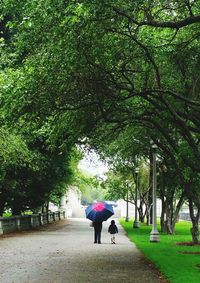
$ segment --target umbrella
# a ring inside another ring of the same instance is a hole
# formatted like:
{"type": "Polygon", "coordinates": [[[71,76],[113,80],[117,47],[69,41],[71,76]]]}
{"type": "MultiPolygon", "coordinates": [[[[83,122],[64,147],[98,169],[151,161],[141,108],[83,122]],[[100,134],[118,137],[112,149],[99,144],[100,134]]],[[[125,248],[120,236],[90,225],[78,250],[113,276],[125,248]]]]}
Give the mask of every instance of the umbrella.
{"type": "Polygon", "coordinates": [[[96,202],[98,203],[94,203],[88,206],[85,211],[86,213],[86,217],[94,222],[100,222],[105,221],[114,214],[113,208],[112,205],[109,204],[105,202],[96,202]]]}

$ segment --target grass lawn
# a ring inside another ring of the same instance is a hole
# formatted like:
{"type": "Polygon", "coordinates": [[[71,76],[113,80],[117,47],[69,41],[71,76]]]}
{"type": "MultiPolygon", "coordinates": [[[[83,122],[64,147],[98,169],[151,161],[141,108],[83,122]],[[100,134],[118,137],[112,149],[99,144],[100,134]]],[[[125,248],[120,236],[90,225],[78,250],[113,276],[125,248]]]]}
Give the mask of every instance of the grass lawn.
{"type": "Polygon", "coordinates": [[[149,259],[165,276],[170,282],[175,283],[196,283],[200,282],[200,246],[179,246],[175,244],[178,242],[190,242],[191,240],[190,230],[191,224],[187,222],[182,222],[177,223],[176,227],[176,231],[175,235],[170,235],[160,234],[160,243],[150,243],[149,238],[151,230],[151,226],[147,226],[142,224],[139,229],[132,229],[133,223],[132,221],[126,222],[122,219],[120,222],[124,228],[130,240],[134,242],[139,249],[141,250],[145,257],[149,259]],[[192,254],[192,252],[199,252],[199,254],[192,254]],[[191,255],[186,253],[191,252],[191,255]]]}

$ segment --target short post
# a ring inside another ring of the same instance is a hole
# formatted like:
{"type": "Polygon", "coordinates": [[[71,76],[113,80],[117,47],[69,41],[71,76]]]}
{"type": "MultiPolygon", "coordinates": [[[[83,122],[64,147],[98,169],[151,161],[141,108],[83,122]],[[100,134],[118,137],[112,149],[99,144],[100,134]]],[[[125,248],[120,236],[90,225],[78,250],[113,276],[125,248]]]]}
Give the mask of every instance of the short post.
{"type": "Polygon", "coordinates": [[[138,193],[138,182],[139,168],[136,168],[135,171],[136,179],[135,194],[135,217],[133,225],[133,228],[139,228],[138,213],[137,205],[138,193]]]}
{"type": "Polygon", "coordinates": [[[50,223],[50,212],[47,212],[46,214],[47,224],[50,223]]]}
{"type": "Polygon", "coordinates": [[[55,216],[55,212],[53,212],[53,221],[55,222],[56,221],[55,216]]]}
{"type": "Polygon", "coordinates": [[[43,218],[41,213],[38,214],[39,221],[39,225],[42,226],[43,224],[43,218]]]}
{"type": "Polygon", "coordinates": [[[159,231],[158,233],[157,226],[157,201],[156,203],[157,197],[156,191],[157,187],[157,180],[156,163],[156,152],[157,146],[155,144],[152,146],[153,160],[153,217],[152,230],[150,234],[150,242],[160,242],[159,231]]]}
{"type": "Polygon", "coordinates": [[[20,216],[17,215],[15,219],[16,223],[16,227],[19,232],[21,229],[21,225],[20,216]]]}
{"type": "Polygon", "coordinates": [[[3,223],[1,222],[3,222],[0,218],[0,235],[4,234],[3,233],[3,223]]]}
{"type": "Polygon", "coordinates": [[[34,226],[34,218],[32,214],[29,216],[30,224],[30,228],[33,228],[34,226]]]}
{"type": "Polygon", "coordinates": [[[58,211],[58,219],[61,220],[61,213],[62,212],[58,211]]]}

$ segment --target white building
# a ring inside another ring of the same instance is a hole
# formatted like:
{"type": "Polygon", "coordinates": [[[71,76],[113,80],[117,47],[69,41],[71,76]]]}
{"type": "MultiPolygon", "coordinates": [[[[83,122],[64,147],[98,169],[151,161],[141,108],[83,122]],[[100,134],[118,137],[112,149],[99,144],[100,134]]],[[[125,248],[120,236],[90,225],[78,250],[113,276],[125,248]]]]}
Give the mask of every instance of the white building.
{"type": "Polygon", "coordinates": [[[78,188],[74,186],[70,186],[67,191],[65,195],[61,198],[60,206],[60,210],[65,211],[66,213],[66,217],[81,217],[82,213],[81,198],[81,192],[78,188]]]}

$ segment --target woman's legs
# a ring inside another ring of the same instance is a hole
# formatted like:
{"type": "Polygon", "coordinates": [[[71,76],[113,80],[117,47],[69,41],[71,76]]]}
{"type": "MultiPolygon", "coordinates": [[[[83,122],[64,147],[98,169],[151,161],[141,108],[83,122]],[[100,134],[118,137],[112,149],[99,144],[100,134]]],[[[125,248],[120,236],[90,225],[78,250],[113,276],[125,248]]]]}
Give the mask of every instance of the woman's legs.
{"type": "Polygon", "coordinates": [[[100,245],[101,241],[101,236],[102,226],[102,222],[97,222],[95,223],[94,221],[94,243],[97,243],[97,241],[100,245]]]}
{"type": "Polygon", "coordinates": [[[99,243],[100,245],[101,241],[101,230],[97,229],[95,229],[95,236],[94,243],[99,243]]]}
{"type": "Polygon", "coordinates": [[[96,229],[94,229],[94,243],[97,243],[98,233],[96,229]]]}
{"type": "Polygon", "coordinates": [[[97,240],[100,245],[101,241],[101,231],[102,230],[98,231],[97,240]]]}

